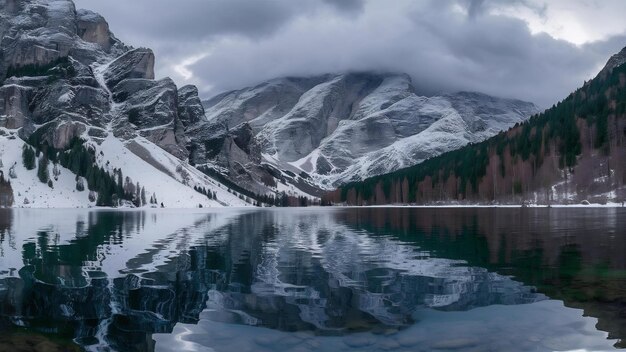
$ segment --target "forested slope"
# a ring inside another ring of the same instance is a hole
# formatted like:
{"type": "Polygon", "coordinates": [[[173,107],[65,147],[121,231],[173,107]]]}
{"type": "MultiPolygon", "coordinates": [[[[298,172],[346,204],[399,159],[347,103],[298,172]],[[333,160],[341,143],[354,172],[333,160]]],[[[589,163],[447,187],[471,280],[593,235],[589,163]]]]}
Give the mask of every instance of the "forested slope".
{"type": "Polygon", "coordinates": [[[621,53],[614,56],[596,78],[586,83],[562,101],[525,122],[481,143],[471,145],[428,160],[422,163],[393,173],[371,178],[361,182],[350,183],[326,195],[325,202],[334,204],[365,205],[401,203],[429,204],[441,202],[484,203],[514,203],[527,202],[543,204],[558,203],[576,203],[586,200],[593,202],[621,202],[626,200],[626,99],[626,65],[615,57],[626,56],[626,47],[621,53]]]}

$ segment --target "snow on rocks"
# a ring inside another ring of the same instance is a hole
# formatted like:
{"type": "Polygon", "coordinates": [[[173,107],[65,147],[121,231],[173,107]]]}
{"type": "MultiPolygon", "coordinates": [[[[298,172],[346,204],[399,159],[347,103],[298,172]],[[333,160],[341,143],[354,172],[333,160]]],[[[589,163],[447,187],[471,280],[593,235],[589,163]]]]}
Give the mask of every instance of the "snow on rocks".
{"type": "MultiPolygon", "coordinates": [[[[65,208],[88,207],[94,206],[95,203],[89,201],[88,196],[89,192],[87,190],[80,192],[76,190],[76,183],[75,176],[71,171],[64,168],[59,165],[57,167],[60,172],[56,180],[52,179],[53,188],[42,182],[37,178],[37,167],[33,170],[27,170],[22,163],[22,149],[24,142],[13,133],[9,133],[5,136],[0,136],[0,156],[3,166],[1,169],[8,178],[9,169],[14,168],[16,178],[11,178],[11,185],[13,189],[15,202],[13,207],[36,208],[65,208]]],[[[49,174],[52,176],[54,166],[50,162],[49,169],[49,174]]]]}
{"type": "Polygon", "coordinates": [[[144,138],[140,137],[124,142],[110,135],[101,144],[89,143],[96,149],[97,161],[111,173],[115,169],[121,169],[124,177],[128,176],[135,182],[139,182],[141,186],[145,187],[147,195],[156,194],[159,207],[162,202],[166,208],[191,208],[200,206],[207,207],[238,206],[249,206],[249,204],[228,192],[228,188],[205,175],[198,170],[173,156],[144,138]],[[211,200],[206,196],[194,190],[194,186],[207,189],[216,192],[217,200],[211,200]]]}

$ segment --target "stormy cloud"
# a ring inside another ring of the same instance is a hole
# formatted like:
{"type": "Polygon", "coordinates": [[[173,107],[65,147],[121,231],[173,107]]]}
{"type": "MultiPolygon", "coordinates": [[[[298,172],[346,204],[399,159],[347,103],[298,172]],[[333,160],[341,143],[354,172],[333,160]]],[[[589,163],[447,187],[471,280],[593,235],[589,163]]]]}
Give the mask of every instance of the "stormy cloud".
{"type": "Polygon", "coordinates": [[[363,0],[267,0],[188,0],[177,2],[162,0],[76,0],[77,7],[88,8],[104,15],[117,37],[132,45],[152,47],[157,56],[157,76],[170,76],[180,84],[195,83],[205,97],[277,77],[369,70],[408,73],[413,79],[416,89],[424,94],[463,90],[478,91],[494,95],[529,100],[546,107],[565,97],[568,93],[595,75],[610,56],[626,45],[626,26],[620,18],[626,11],[626,3],[622,1],[598,1],[480,0],[395,1],[363,0]]]}

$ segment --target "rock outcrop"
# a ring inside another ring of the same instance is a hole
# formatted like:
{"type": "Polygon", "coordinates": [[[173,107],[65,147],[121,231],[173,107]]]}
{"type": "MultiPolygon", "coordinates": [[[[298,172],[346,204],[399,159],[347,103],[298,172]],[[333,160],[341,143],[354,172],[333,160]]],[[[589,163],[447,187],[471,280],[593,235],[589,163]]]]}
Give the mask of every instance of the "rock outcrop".
{"type": "Polygon", "coordinates": [[[172,79],[155,80],[153,51],[144,48],[132,49],[123,44],[110,32],[108,23],[102,16],[87,10],[76,10],[71,0],[36,0],[18,1],[4,0],[0,12],[0,32],[2,39],[0,46],[0,113],[0,126],[10,129],[20,129],[19,133],[25,140],[45,126],[37,135],[37,139],[63,149],[71,139],[87,130],[100,141],[110,133],[127,140],[141,135],[182,160],[188,158],[187,141],[183,134],[185,126],[198,122],[205,114],[195,88],[186,87],[179,92],[172,79]],[[179,112],[185,116],[179,119],[179,112]]]}
{"type": "Polygon", "coordinates": [[[205,120],[205,111],[201,99],[200,99],[197,87],[190,85],[181,87],[178,91],[179,108],[178,112],[179,118],[183,126],[187,128],[205,120]]]}
{"type": "Polygon", "coordinates": [[[613,55],[607,62],[607,63],[597,76],[599,77],[605,77],[615,68],[622,65],[622,64],[626,63],[626,47],[625,47],[618,53],[613,55]]]}
{"type": "Polygon", "coordinates": [[[104,72],[104,78],[108,87],[112,89],[119,83],[126,79],[141,79],[154,80],[154,70],[155,58],[153,52],[149,49],[140,48],[138,49],[134,49],[125,53],[109,64],[104,72]]]}
{"type": "Polygon", "coordinates": [[[112,39],[108,24],[102,16],[89,10],[81,9],[77,11],[77,25],[78,35],[86,42],[98,44],[104,50],[108,52],[114,43],[112,39]]]}

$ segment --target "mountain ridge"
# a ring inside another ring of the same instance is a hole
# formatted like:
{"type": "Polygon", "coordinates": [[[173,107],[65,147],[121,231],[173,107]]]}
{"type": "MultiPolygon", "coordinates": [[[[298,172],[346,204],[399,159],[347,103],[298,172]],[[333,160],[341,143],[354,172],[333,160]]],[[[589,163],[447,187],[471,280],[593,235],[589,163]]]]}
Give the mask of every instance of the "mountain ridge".
{"type": "MultiPolygon", "coordinates": [[[[464,130],[455,131],[462,136],[453,137],[453,131],[444,131],[444,125],[439,132],[453,141],[451,145],[444,145],[422,153],[427,156],[482,139],[525,119],[539,110],[532,104],[513,99],[494,98],[484,94],[462,92],[430,97],[418,96],[414,91],[410,77],[404,74],[362,72],[351,72],[340,74],[327,74],[318,76],[277,78],[246,88],[222,93],[204,101],[208,122],[216,131],[240,128],[248,124],[264,163],[274,168],[298,174],[305,173],[307,180],[315,187],[326,189],[351,178],[362,178],[389,170],[361,169],[352,160],[360,158],[408,137],[416,135],[444,116],[439,110],[447,108],[451,114],[460,115],[458,124],[466,125],[464,130]],[[346,135],[361,137],[360,144],[354,148],[355,139],[346,135]],[[481,126],[487,131],[480,131],[481,126]]],[[[431,141],[426,138],[421,145],[408,148],[407,155],[387,156],[396,161],[395,169],[404,163],[411,164],[421,161],[424,157],[413,155],[431,141]]]]}
{"type": "Polygon", "coordinates": [[[422,164],[342,186],[324,197],[326,202],[362,205],[400,203],[405,204],[541,204],[604,203],[623,204],[626,200],[626,74],[626,47],[620,53],[613,55],[597,76],[551,108],[512,128],[480,143],[468,146],[428,159],[422,164]]]}

